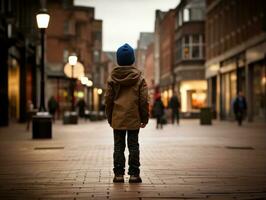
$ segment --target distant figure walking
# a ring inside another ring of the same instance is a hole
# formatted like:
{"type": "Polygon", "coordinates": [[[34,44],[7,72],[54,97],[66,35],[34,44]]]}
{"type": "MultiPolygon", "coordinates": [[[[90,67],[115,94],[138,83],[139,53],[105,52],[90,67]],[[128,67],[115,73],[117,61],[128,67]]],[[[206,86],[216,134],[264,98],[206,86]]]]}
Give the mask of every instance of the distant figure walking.
{"type": "Polygon", "coordinates": [[[171,110],[171,115],[172,123],[173,125],[176,119],[177,125],[179,125],[179,121],[180,117],[179,118],[180,103],[178,98],[176,94],[174,94],[171,98],[169,103],[169,107],[171,110]]]}
{"type": "Polygon", "coordinates": [[[48,102],[48,106],[49,112],[52,116],[53,121],[55,121],[55,114],[58,108],[58,103],[55,98],[54,96],[51,96],[48,102]]]}
{"type": "Polygon", "coordinates": [[[246,114],[247,108],[247,106],[246,99],[241,91],[238,94],[238,95],[234,101],[233,106],[234,113],[239,126],[243,125],[242,124],[242,122],[246,114]]]}
{"type": "Polygon", "coordinates": [[[86,103],[84,99],[85,98],[81,98],[78,102],[77,105],[79,112],[79,117],[84,118],[85,114],[86,103]]]}
{"type": "Polygon", "coordinates": [[[156,121],[156,127],[157,129],[160,128],[162,129],[163,128],[163,124],[164,108],[165,108],[161,99],[161,95],[159,93],[156,97],[153,107],[154,117],[155,115],[156,121]]]}
{"type": "Polygon", "coordinates": [[[140,70],[132,66],[135,61],[134,50],[127,43],[118,49],[116,54],[117,58],[117,62],[119,66],[114,68],[107,82],[107,87],[105,96],[106,112],[108,122],[113,129],[114,137],[114,145],[113,162],[114,166],[113,170],[115,175],[113,181],[114,182],[124,182],[125,162],[125,157],[124,153],[125,149],[125,138],[127,134],[127,144],[129,151],[129,157],[128,162],[129,166],[128,173],[130,175],[129,182],[132,183],[138,183],[142,182],[140,175],[140,161],[139,154],[140,154],[138,141],[139,129],[144,128],[148,122],[149,116],[148,91],[146,82],[140,70]]]}

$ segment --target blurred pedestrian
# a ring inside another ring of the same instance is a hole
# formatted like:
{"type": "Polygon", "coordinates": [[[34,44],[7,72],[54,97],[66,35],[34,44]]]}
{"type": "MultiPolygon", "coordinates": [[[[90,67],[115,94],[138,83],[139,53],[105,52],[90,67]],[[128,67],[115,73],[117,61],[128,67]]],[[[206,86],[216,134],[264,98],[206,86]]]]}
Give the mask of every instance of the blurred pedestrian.
{"type": "Polygon", "coordinates": [[[179,117],[180,103],[178,98],[176,94],[174,93],[170,100],[169,105],[170,110],[171,108],[171,115],[172,123],[173,125],[176,119],[177,125],[179,125],[179,117]]]}
{"type": "Polygon", "coordinates": [[[79,117],[84,118],[85,117],[85,113],[86,103],[84,99],[85,98],[81,98],[81,100],[80,98],[77,104],[77,105],[79,112],[79,117]]]}
{"type": "Polygon", "coordinates": [[[156,119],[156,129],[161,128],[161,129],[163,128],[163,124],[164,108],[165,108],[161,99],[161,95],[159,93],[156,97],[153,107],[153,111],[156,119]]]}
{"type": "Polygon", "coordinates": [[[32,117],[35,113],[34,112],[34,106],[31,100],[28,100],[27,103],[27,123],[26,130],[28,131],[30,129],[30,125],[32,121],[32,117]]]}
{"type": "Polygon", "coordinates": [[[118,66],[113,69],[107,83],[107,88],[105,96],[106,112],[108,122],[113,129],[114,135],[114,151],[113,156],[114,162],[114,166],[113,170],[115,175],[113,181],[114,182],[124,182],[125,162],[125,158],[124,154],[125,148],[125,138],[127,134],[127,145],[129,149],[129,158],[128,162],[129,166],[128,174],[130,175],[129,182],[132,183],[137,183],[142,182],[140,175],[139,146],[138,140],[139,128],[145,128],[149,118],[148,103],[148,91],[146,82],[140,70],[132,66],[135,61],[134,51],[130,45],[126,44],[117,49],[116,53],[118,66]]]}
{"type": "Polygon", "coordinates": [[[51,96],[49,100],[48,101],[48,106],[49,112],[52,116],[53,121],[55,121],[55,114],[58,108],[58,103],[55,98],[54,96],[51,96]]]}
{"type": "Polygon", "coordinates": [[[239,126],[243,125],[242,124],[242,122],[246,114],[247,108],[247,106],[246,99],[241,91],[238,94],[238,95],[234,101],[233,106],[234,113],[239,126]]]}

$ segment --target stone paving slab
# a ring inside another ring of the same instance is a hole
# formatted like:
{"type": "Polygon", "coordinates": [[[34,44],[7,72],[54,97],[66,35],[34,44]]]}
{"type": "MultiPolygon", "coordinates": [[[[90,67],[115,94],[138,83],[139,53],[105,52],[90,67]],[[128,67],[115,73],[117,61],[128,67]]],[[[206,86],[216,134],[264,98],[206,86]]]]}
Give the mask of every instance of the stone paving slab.
{"type": "Polygon", "coordinates": [[[166,125],[162,131],[155,129],[155,123],[152,119],[147,128],[141,130],[140,137],[141,159],[141,175],[144,183],[138,184],[128,184],[129,177],[125,176],[126,184],[112,184],[112,158],[113,144],[112,131],[105,122],[82,122],[78,125],[63,126],[59,121],[53,127],[53,140],[31,140],[31,132],[26,132],[24,125],[15,124],[7,128],[0,128],[0,199],[110,199],[129,199],[146,200],[153,199],[157,200],[168,199],[241,199],[245,200],[252,199],[266,199],[266,124],[261,123],[255,124],[246,124],[242,127],[238,127],[234,124],[229,122],[216,122],[211,126],[200,126],[198,121],[192,120],[181,121],[181,126],[166,125]]]}

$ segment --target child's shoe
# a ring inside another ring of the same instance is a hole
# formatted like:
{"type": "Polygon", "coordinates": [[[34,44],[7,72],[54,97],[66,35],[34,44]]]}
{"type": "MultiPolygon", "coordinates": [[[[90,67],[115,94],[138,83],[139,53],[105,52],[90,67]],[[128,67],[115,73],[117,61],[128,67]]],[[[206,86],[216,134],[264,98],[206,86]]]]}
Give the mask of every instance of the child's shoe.
{"type": "Polygon", "coordinates": [[[124,183],[124,176],[122,175],[115,175],[113,181],[115,183],[124,183]]]}
{"type": "Polygon", "coordinates": [[[141,183],[142,181],[141,177],[138,175],[130,175],[129,182],[130,183],[141,183]]]}

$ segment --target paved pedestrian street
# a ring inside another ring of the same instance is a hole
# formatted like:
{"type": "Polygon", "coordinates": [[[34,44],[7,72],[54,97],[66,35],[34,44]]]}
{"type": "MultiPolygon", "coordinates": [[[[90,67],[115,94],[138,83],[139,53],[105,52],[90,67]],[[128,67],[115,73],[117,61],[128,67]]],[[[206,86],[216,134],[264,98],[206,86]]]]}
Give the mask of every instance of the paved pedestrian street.
{"type": "Polygon", "coordinates": [[[155,121],[151,120],[149,125],[140,131],[141,165],[141,176],[144,182],[140,184],[129,184],[127,175],[125,183],[113,183],[112,163],[113,143],[112,130],[105,121],[97,122],[85,122],[81,120],[78,125],[64,125],[58,120],[53,127],[53,140],[31,140],[31,132],[26,132],[24,124],[12,124],[7,128],[0,128],[0,146],[1,150],[0,157],[0,199],[120,199],[152,200],[175,199],[236,199],[251,200],[266,199],[266,123],[245,123],[243,127],[238,127],[234,122],[214,122],[212,126],[200,126],[198,120],[182,120],[180,126],[168,124],[161,130],[155,130],[155,121]]]}

